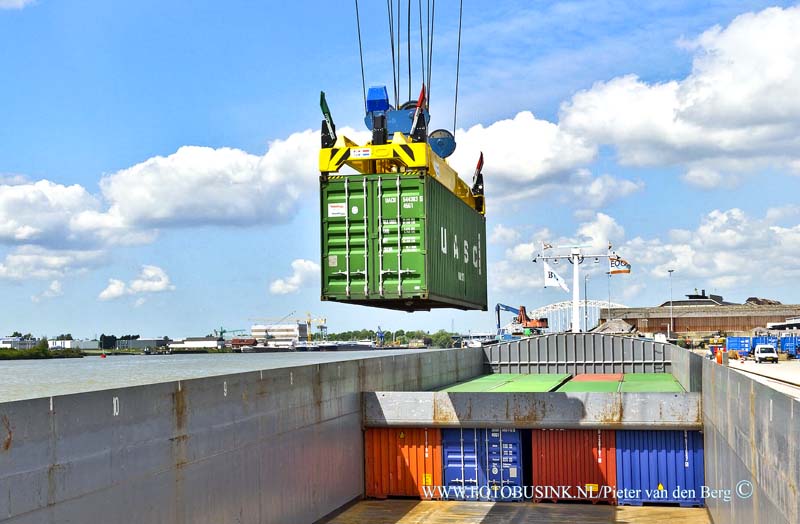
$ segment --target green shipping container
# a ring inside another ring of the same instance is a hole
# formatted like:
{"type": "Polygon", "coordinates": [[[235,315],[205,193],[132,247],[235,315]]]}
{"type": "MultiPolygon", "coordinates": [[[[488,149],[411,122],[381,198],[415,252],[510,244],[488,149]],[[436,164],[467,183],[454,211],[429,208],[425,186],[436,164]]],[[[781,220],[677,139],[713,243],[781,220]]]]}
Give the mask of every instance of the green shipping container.
{"type": "Polygon", "coordinates": [[[486,218],[475,211],[432,177],[415,173],[392,173],[386,174],[334,176],[321,178],[321,230],[322,300],[337,301],[367,306],[410,311],[427,311],[434,308],[456,308],[466,310],[487,310],[486,241],[486,218]]]}

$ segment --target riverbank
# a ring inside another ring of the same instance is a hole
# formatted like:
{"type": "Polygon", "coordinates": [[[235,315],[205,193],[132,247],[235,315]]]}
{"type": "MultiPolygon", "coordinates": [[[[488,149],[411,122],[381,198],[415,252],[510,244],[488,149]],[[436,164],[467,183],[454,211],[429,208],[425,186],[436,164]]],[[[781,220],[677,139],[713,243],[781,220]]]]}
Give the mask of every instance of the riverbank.
{"type": "Polygon", "coordinates": [[[84,355],[81,351],[69,349],[54,351],[47,349],[32,348],[27,350],[4,349],[0,349],[0,360],[21,360],[44,359],[78,358],[82,358],[84,355]]]}

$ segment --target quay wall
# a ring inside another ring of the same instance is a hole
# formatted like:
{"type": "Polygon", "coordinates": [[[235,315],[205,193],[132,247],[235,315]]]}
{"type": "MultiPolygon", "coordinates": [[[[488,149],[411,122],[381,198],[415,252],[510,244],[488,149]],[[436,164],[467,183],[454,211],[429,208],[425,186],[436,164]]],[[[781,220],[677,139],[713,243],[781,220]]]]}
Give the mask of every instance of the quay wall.
{"type": "Polygon", "coordinates": [[[4,403],[0,403],[0,522],[11,524],[53,524],[105,522],[187,524],[313,523],[363,494],[362,392],[426,390],[479,376],[485,361],[481,348],[422,352],[299,366],[4,403]]]}

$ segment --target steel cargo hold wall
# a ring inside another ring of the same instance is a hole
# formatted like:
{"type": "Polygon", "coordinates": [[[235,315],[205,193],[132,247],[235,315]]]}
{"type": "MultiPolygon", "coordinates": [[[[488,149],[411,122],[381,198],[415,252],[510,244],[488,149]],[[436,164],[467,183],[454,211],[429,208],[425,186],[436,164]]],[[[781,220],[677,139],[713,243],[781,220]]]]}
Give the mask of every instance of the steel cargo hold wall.
{"type": "Polygon", "coordinates": [[[437,498],[433,487],[442,485],[441,431],[437,429],[426,429],[370,428],[365,430],[365,491],[367,497],[382,498],[393,496],[419,497],[424,499],[437,498]],[[427,494],[422,487],[432,487],[427,494]]]}
{"type": "Polygon", "coordinates": [[[369,306],[412,311],[446,307],[487,310],[487,300],[485,260],[486,254],[485,219],[432,177],[411,173],[394,173],[381,175],[332,176],[321,182],[321,211],[322,299],[341,301],[369,306]]]}
{"type": "Polygon", "coordinates": [[[616,460],[616,432],[603,430],[532,430],[532,448],[533,462],[532,476],[535,489],[534,497],[537,502],[544,500],[560,501],[569,500],[583,500],[615,504],[616,500],[613,489],[617,483],[616,460]]]}
{"type": "Polygon", "coordinates": [[[443,477],[444,485],[450,489],[448,498],[452,500],[521,500],[523,475],[521,458],[521,433],[514,429],[442,429],[443,477]]]}
{"type": "Polygon", "coordinates": [[[702,433],[697,431],[649,431],[618,431],[616,435],[617,484],[619,496],[618,503],[622,505],[641,505],[645,503],[679,504],[686,507],[704,507],[701,489],[704,484],[704,454],[702,433]]]}

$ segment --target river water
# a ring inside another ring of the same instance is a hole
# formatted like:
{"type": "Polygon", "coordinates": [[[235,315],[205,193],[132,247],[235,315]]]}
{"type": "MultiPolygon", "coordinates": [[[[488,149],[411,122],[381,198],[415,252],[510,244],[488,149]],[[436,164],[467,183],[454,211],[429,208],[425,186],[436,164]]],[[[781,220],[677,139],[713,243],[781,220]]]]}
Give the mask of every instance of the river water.
{"type": "Polygon", "coordinates": [[[294,366],[393,355],[432,350],[384,350],[337,352],[253,353],[170,355],[146,356],[110,356],[106,358],[95,356],[73,359],[0,361],[0,402],[20,400],[139,385],[294,366]]]}

